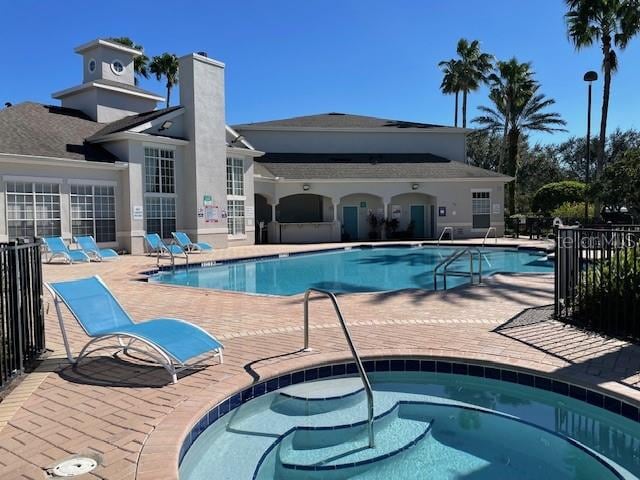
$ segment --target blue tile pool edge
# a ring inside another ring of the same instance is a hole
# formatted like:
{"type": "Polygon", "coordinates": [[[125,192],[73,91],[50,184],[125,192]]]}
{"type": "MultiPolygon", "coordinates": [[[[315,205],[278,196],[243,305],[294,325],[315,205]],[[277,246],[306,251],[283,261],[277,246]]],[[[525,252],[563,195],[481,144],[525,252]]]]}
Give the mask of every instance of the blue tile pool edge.
{"type": "MultiPolygon", "coordinates": [[[[453,374],[484,378],[518,384],[552,392],[578,400],[640,423],[640,408],[626,401],[579,385],[530,372],[499,367],[491,364],[474,363],[426,358],[402,358],[387,357],[363,361],[365,369],[368,373],[383,372],[420,372],[453,374]]],[[[261,381],[231,395],[213,407],[196,422],[184,439],[179,452],[178,465],[182,463],[185,455],[201,433],[232,410],[246,402],[290,385],[311,381],[357,374],[355,362],[340,362],[331,364],[324,364],[295,371],[261,381]]]]}

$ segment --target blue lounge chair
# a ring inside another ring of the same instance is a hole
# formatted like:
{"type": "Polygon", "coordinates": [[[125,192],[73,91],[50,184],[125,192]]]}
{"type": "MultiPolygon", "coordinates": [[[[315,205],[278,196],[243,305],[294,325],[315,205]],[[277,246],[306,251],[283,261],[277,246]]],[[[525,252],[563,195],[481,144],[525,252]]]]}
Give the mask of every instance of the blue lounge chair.
{"type": "Polygon", "coordinates": [[[80,250],[70,250],[64,241],[61,237],[44,237],[43,240],[48,251],[49,255],[48,263],[50,263],[55,258],[62,258],[68,262],[66,263],[83,262],[90,262],[90,259],[87,254],[80,250]]]}
{"type": "Polygon", "coordinates": [[[223,358],[222,352],[223,346],[218,340],[203,329],[183,320],[168,318],[159,318],[135,324],[131,318],[99,277],[95,277],[45,284],[48,290],[52,293],[69,363],[75,364],[92,352],[116,347],[125,353],[129,350],[143,353],[156,361],[170,373],[173,383],[177,383],[177,373],[182,370],[199,366],[199,364],[186,365],[189,361],[210,352],[222,362],[223,358]],[[70,349],[60,307],[61,302],[65,304],[88,336],[93,338],[82,348],[78,356],[74,359],[70,349]],[[118,344],[91,348],[96,342],[110,339],[117,340],[118,344]]]}
{"type": "Polygon", "coordinates": [[[155,234],[146,234],[145,237],[146,244],[147,244],[149,253],[161,254],[168,253],[174,255],[186,255],[186,251],[181,246],[173,244],[168,245],[162,240],[158,234],[154,233],[155,234]]]}
{"type": "Polygon", "coordinates": [[[75,243],[79,245],[80,249],[92,259],[99,261],[119,258],[117,252],[111,249],[100,249],[92,236],[78,236],[74,237],[75,243]]]}
{"type": "Polygon", "coordinates": [[[190,252],[194,252],[213,251],[213,246],[208,243],[204,242],[192,242],[188,235],[184,232],[172,232],[172,235],[178,245],[184,249],[190,252]]]}

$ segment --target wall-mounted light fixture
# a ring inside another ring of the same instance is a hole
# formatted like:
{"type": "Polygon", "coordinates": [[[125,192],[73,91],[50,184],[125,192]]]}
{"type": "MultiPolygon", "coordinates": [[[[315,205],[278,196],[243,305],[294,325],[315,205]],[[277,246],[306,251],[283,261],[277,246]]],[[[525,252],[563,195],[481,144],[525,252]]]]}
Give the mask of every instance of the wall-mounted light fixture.
{"type": "Polygon", "coordinates": [[[174,121],[168,120],[164,122],[163,122],[159,130],[159,131],[163,131],[168,129],[172,127],[174,121]]]}
{"type": "Polygon", "coordinates": [[[419,184],[414,183],[414,184],[411,185],[412,190],[417,190],[419,188],[419,184]]]}
{"type": "Polygon", "coordinates": [[[302,188],[303,188],[304,191],[306,191],[310,190],[310,185],[308,184],[303,184],[302,188]]]}

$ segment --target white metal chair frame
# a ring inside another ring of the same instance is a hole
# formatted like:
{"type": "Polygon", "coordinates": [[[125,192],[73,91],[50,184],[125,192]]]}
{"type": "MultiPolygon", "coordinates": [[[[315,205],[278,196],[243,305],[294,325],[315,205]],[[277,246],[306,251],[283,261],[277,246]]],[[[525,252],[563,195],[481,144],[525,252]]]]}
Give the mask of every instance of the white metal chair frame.
{"type": "MultiPolygon", "coordinates": [[[[103,350],[116,348],[126,354],[129,350],[141,353],[147,356],[166,369],[171,376],[173,384],[177,383],[177,374],[183,370],[204,367],[203,361],[218,357],[221,365],[223,361],[223,346],[215,350],[213,354],[206,357],[199,362],[191,364],[186,364],[177,359],[158,345],[149,340],[128,332],[117,333],[96,337],[89,334],[82,323],[78,319],[78,324],[91,339],[81,350],[75,360],[71,351],[64,323],[60,304],[65,304],[69,311],[73,312],[51,287],[47,282],[45,286],[52,296],[62,335],[68,362],[77,366],[82,359],[92,353],[103,350]],[[116,338],[119,345],[107,345],[89,349],[93,345],[100,341],[107,340],[116,338]],[[138,340],[148,348],[143,349],[131,345],[138,340]]],[[[201,327],[180,319],[166,318],[190,325],[220,343],[215,337],[201,327]]],[[[114,296],[114,300],[126,313],[126,311],[114,296]]]]}

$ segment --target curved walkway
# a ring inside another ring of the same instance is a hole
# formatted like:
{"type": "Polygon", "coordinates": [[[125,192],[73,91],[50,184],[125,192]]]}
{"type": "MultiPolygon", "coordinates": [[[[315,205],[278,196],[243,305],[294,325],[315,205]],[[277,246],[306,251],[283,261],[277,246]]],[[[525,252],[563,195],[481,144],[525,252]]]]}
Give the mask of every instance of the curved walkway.
{"type": "MultiPolygon", "coordinates": [[[[60,332],[51,306],[47,315],[47,344],[53,353],[0,404],[0,479],[42,479],[46,468],[58,460],[79,453],[99,454],[102,464],[92,473],[80,478],[156,480],[177,479],[177,458],[183,437],[197,419],[213,405],[255,381],[318,363],[347,360],[349,356],[345,341],[326,300],[312,301],[310,341],[314,351],[302,353],[302,297],[265,297],[150,284],[136,280],[141,272],[154,266],[154,259],[143,257],[125,257],[114,263],[66,266],[45,266],[45,277],[50,280],[100,274],[137,321],[161,315],[178,316],[194,322],[215,333],[225,344],[225,363],[182,376],[178,384],[171,385],[165,370],[119,356],[90,358],[75,369],[64,363],[60,332]]],[[[551,276],[495,275],[479,287],[466,287],[443,293],[412,291],[397,293],[342,295],[339,300],[356,342],[364,357],[389,356],[421,356],[470,359],[543,372],[640,401],[640,353],[638,347],[585,334],[547,319],[548,309],[525,309],[551,304],[553,284],[551,276]]],[[[216,258],[307,249],[311,247],[264,246],[227,249],[210,256],[216,258]]],[[[69,317],[70,340],[76,352],[87,338],[69,317]]]]}

